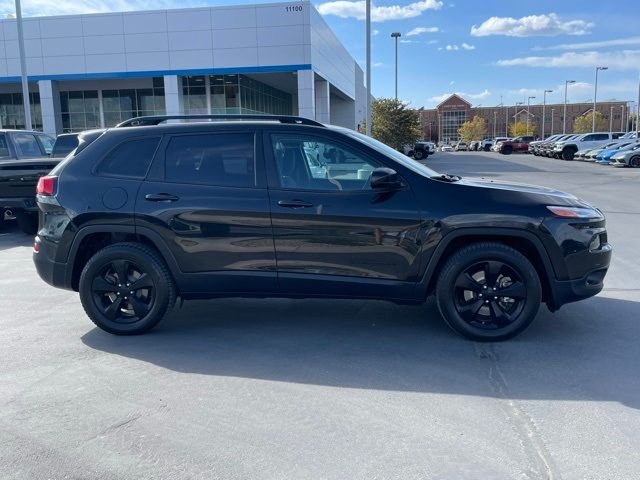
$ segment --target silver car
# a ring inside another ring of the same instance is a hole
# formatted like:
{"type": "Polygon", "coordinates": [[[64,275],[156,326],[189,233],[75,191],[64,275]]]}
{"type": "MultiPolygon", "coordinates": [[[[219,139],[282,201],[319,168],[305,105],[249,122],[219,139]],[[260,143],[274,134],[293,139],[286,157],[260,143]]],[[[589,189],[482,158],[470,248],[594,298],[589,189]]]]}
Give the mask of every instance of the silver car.
{"type": "Polygon", "coordinates": [[[630,147],[627,147],[623,150],[613,155],[610,159],[612,165],[619,167],[631,167],[640,168],[640,143],[637,143],[630,147]]]}

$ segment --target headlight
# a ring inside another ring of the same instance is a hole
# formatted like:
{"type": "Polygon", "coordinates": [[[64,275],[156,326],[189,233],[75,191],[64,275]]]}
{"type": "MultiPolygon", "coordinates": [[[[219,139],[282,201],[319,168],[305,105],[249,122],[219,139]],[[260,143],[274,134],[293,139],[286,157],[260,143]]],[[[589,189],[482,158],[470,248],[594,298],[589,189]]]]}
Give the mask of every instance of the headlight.
{"type": "Polygon", "coordinates": [[[547,205],[547,209],[555,215],[559,217],[568,218],[575,218],[579,219],[596,218],[598,219],[603,218],[602,214],[597,210],[593,208],[579,207],[548,206],[547,205]]]}

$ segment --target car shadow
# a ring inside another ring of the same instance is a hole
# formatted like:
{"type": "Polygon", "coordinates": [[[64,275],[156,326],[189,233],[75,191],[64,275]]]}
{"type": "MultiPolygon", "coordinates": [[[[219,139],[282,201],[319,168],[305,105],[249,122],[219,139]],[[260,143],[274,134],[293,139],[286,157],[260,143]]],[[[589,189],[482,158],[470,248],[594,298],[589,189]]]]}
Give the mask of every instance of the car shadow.
{"type": "Polygon", "coordinates": [[[399,306],[379,301],[256,299],[228,299],[185,303],[184,307],[173,312],[153,332],[137,337],[117,337],[94,328],[81,338],[87,346],[111,354],[138,359],[174,371],[204,375],[227,376],[348,388],[531,399],[586,401],[616,401],[634,408],[640,408],[640,357],[636,339],[640,337],[639,302],[598,297],[567,306],[553,315],[543,307],[533,325],[517,338],[501,343],[474,343],[457,336],[444,325],[433,300],[422,306],[399,306]],[[505,381],[491,387],[497,377],[505,381]]]}
{"type": "Polygon", "coordinates": [[[4,224],[0,224],[0,251],[11,248],[23,246],[33,246],[34,236],[23,233],[17,226],[15,220],[5,220],[4,224]]]}

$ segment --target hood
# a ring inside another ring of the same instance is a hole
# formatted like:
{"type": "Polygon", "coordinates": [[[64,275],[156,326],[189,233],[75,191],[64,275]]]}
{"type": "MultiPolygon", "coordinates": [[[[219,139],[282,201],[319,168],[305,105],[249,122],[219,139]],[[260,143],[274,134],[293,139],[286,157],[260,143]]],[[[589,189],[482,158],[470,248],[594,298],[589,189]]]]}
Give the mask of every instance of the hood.
{"type": "Polygon", "coordinates": [[[571,194],[561,191],[546,187],[512,182],[507,182],[496,180],[482,178],[468,177],[464,177],[457,183],[467,186],[522,193],[536,196],[545,197],[544,199],[540,198],[541,203],[548,203],[553,200],[562,204],[583,204],[577,197],[571,194]]]}

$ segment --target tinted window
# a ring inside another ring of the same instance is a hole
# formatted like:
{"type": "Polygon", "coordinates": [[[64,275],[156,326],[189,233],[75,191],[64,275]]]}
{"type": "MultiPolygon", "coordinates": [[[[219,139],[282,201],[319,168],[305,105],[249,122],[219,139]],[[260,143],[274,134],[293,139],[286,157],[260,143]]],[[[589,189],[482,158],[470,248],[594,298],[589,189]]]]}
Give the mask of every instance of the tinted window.
{"type": "Polygon", "coordinates": [[[4,134],[0,134],[0,158],[7,158],[11,155],[10,154],[8,147],[6,136],[4,134]]]}
{"type": "Polygon", "coordinates": [[[356,151],[324,139],[289,135],[272,135],[272,141],[275,160],[281,187],[286,188],[309,190],[360,190],[369,188],[369,178],[372,171],[380,165],[356,151]]]}
{"type": "Polygon", "coordinates": [[[159,141],[159,137],[152,137],[127,141],[117,146],[103,159],[98,167],[97,172],[102,175],[135,178],[144,178],[151,162],[159,141]]]}
{"type": "Polygon", "coordinates": [[[40,157],[44,155],[40,147],[40,145],[36,139],[35,135],[26,133],[17,133],[13,134],[13,138],[17,151],[18,155],[21,157],[40,157]]]}
{"type": "Polygon", "coordinates": [[[73,135],[65,135],[57,137],[54,146],[53,155],[57,157],[65,156],[70,152],[76,148],[78,144],[78,140],[77,136],[73,135]]]}
{"type": "Polygon", "coordinates": [[[221,133],[216,134],[184,135],[175,137],[170,140],[165,156],[165,179],[170,182],[199,184],[216,186],[255,187],[254,133],[221,133]]]}
{"type": "Polygon", "coordinates": [[[609,139],[609,135],[605,133],[599,133],[601,134],[596,134],[592,135],[594,138],[594,140],[607,140],[609,139]]]}
{"type": "Polygon", "coordinates": [[[54,144],[54,139],[47,135],[43,135],[41,134],[36,136],[46,154],[51,154],[53,150],[54,144]]]}

